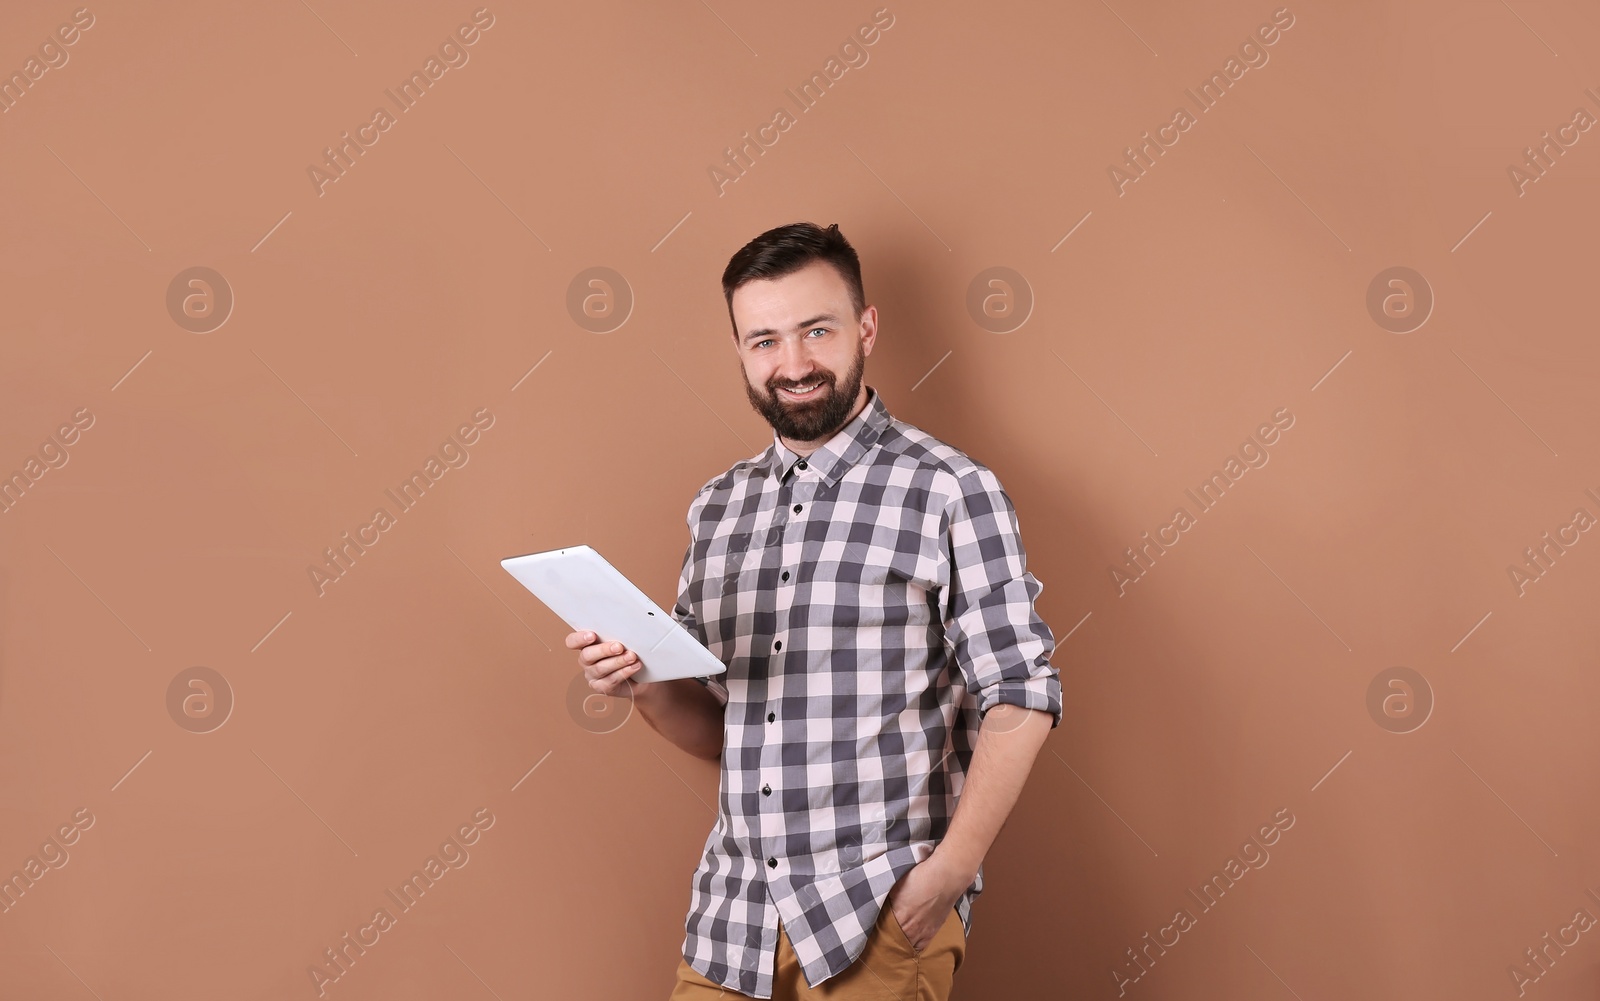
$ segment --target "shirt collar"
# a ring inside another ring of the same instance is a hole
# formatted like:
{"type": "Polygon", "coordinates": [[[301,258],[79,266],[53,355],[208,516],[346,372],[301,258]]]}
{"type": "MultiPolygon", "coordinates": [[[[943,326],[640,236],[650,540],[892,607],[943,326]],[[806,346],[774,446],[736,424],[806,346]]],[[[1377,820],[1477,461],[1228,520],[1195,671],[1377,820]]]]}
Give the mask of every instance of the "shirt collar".
{"type": "MultiPolygon", "coordinates": [[[[876,443],[893,419],[875,388],[869,385],[867,389],[867,401],[861,411],[832,437],[804,459],[809,469],[815,469],[827,484],[831,485],[850,467],[862,458],[876,443]]],[[[784,446],[774,430],[772,444],[766,456],[765,467],[781,482],[802,457],[784,446]]]]}

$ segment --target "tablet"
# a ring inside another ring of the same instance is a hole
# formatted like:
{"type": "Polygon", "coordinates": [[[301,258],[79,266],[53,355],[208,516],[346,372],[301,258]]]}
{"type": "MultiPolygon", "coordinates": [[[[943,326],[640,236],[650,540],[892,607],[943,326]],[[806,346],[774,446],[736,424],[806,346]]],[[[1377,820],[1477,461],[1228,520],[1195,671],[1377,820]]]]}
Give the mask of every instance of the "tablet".
{"type": "Polygon", "coordinates": [[[726,672],[726,666],[671,615],[659,607],[624,575],[587,544],[504,559],[500,564],[574,630],[593,631],[601,642],[619,642],[639,656],[641,667],[630,677],[637,682],[646,683],[690,677],[706,677],[726,672]]]}

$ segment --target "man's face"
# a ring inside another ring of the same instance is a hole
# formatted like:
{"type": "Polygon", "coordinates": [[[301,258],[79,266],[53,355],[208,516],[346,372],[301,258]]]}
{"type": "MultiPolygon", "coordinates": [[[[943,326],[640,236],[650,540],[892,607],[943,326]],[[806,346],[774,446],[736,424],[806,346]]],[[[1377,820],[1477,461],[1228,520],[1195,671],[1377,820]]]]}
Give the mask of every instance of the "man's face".
{"type": "Polygon", "coordinates": [[[735,291],[731,303],[736,329],[735,341],[750,403],[782,438],[808,443],[825,441],[847,423],[863,396],[864,364],[875,340],[876,310],[870,306],[856,319],[845,280],[830,264],[818,261],[782,278],[749,282],[735,291]],[[786,391],[816,385],[808,394],[792,395],[786,391]]]}

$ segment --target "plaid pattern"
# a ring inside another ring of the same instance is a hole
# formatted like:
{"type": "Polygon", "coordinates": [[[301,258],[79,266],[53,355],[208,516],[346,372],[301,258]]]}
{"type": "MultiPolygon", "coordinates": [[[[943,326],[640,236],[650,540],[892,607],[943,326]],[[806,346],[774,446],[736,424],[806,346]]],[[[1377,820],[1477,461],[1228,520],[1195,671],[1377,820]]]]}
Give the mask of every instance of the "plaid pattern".
{"type": "MultiPolygon", "coordinates": [[[[779,443],[706,482],[689,507],[690,539],[672,615],[729,667],[725,674],[699,680],[727,707],[718,814],[694,876],[682,956],[696,971],[734,991],[770,999],[780,919],[812,988],[858,959],[894,884],[945,836],[972,759],[982,715],[1000,702],[1047,711],[1061,724],[1060,674],[1050,663],[1055,637],[1033,608],[1042,586],[1027,569],[1015,511],[994,473],[950,445],[892,417],[871,386],[866,408],[806,460],[779,443]]],[[[971,902],[983,890],[982,868],[956,906],[969,933],[971,902]]]]}

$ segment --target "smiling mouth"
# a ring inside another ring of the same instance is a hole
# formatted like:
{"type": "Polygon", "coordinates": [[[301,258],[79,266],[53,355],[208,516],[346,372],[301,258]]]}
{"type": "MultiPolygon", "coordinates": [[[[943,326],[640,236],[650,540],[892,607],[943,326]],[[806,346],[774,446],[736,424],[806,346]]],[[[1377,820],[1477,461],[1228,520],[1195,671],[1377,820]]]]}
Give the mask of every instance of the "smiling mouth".
{"type": "Polygon", "coordinates": [[[780,391],[785,397],[794,400],[801,401],[814,398],[819,395],[824,383],[821,379],[812,384],[808,391],[801,392],[797,392],[786,387],[780,389],[780,391]]]}

